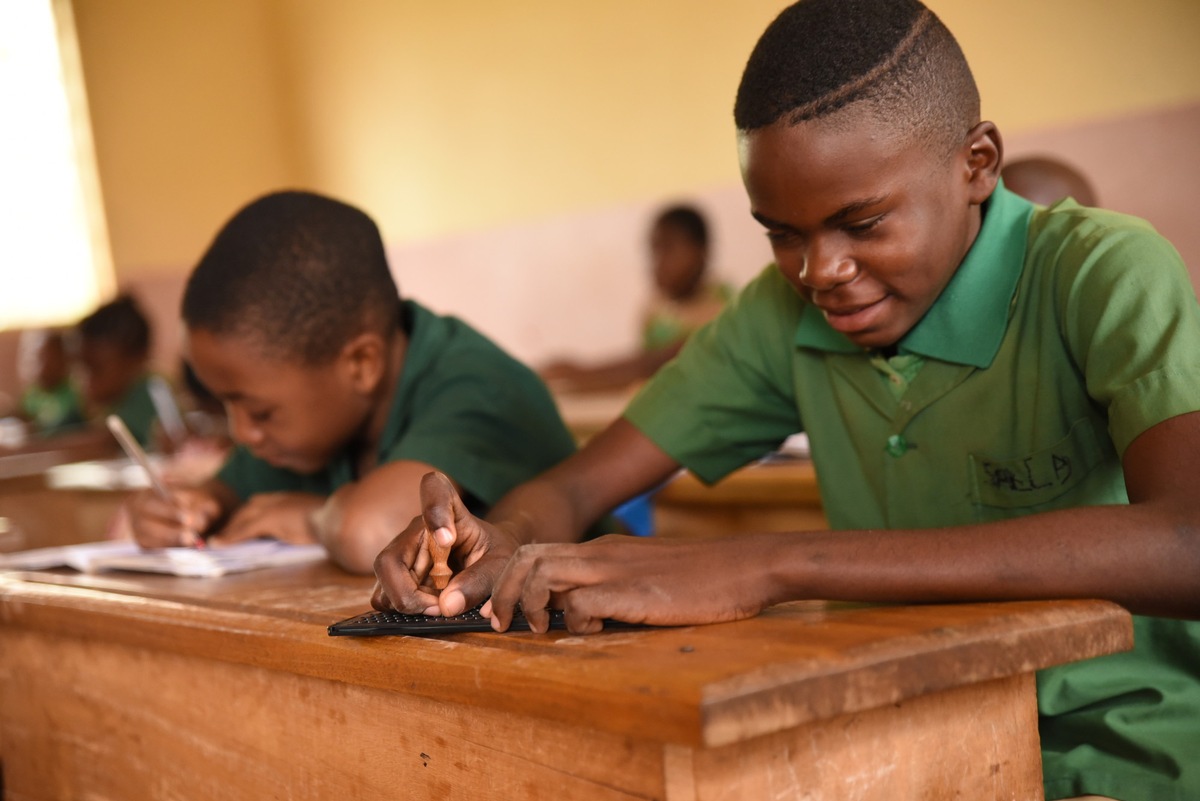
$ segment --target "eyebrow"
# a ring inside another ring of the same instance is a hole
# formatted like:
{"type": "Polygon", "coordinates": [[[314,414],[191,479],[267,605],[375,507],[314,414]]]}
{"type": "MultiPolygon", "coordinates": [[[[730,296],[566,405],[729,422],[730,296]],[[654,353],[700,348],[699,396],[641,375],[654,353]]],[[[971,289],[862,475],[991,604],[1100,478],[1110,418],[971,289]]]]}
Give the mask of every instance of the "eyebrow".
{"type": "MultiPolygon", "coordinates": [[[[848,218],[866,209],[884,202],[890,197],[890,193],[859,200],[846,204],[824,220],[825,225],[835,225],[843,222],[848,218]]],[[[794,226],[773,219],[752,209],[751,214],[764,227],[774,229],[795,230],[794,226]]]]}

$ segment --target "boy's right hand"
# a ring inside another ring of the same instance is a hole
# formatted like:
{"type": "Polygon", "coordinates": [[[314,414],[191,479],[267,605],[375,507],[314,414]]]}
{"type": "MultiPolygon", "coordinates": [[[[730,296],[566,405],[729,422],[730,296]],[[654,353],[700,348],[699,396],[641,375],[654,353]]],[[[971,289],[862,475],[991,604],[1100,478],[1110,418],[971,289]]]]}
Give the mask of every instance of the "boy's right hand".
{"type": "Polygon", "coordinates": [[[422,478],[420,489],[422,514],[379,553],[373,565],[378,579],[371,602],[377,610],[393,610],[404,613],[454,616],[478,605],[488,598],[496,581],[520,543],[506,531],[477,518],[469,512],[448,479],[442,473],[429,473],[422,478]],[[455,571],[448,584],[440,594],[426,583],[432,562],[427,537],[437,537],[441,544],[450,546],[450,567],[455,571]]]}
{"type": "Polygon", "coordinates": [[[171,497],[168,501],[151,490],[144,490],[135,494],[126,502],[130,523],[135,540],[142,548],[155,548],[189,546],[195,544],[197,537],[209,530],[221,514],[221,507],[217,498],[208,491],[197,488],[177,488],[171,490],[171,497]]]}

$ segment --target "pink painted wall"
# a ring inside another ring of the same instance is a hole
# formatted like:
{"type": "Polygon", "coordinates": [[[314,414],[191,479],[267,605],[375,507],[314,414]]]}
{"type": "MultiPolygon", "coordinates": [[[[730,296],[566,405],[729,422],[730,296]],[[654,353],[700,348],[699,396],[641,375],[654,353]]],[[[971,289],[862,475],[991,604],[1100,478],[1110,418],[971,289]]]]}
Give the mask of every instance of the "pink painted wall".
{"type": "Polygon", "coordinates": [[[1146,218],[1179,250],[1189,268],[1194,286],[1200,291],[1200,223],[1196,223],[1200,205],[1200,109],[1200,103],[1125,117],[1103,120],[1015,135],[1007,138],[1007,158],[1048,153],[1070,162],[1092,180],[1100,206],[1146,218]]]}
{"type": "MultiPolygon", "coordinates": [[[[588,359],[621,352],[634,346],[638,312],[647,289],[644,247],[645,225],[659,204],[642,202],[496,230],[474,232],[392,249],[393,266],[403,290],[441,310],[452,310],[476,324],[520,357],[534,363],[565,353],[588,359]]],[[[1146,218],[1177,246],[1190,268],[1194,286],[1200,289],[1200,226],[1193,222],[1200,199],[1200,106],[1196,104],[1005,137],[1008,157],[1050,153],[1074,163],[1091,179],[1103,206],[1146,218]]],[[[734,283],[742,284],[771,259],[761,228],[749,217],[747,201],[741,186],[726,186],[687,197],[709,214],[715,237],[714,271],[734,283]]]]}

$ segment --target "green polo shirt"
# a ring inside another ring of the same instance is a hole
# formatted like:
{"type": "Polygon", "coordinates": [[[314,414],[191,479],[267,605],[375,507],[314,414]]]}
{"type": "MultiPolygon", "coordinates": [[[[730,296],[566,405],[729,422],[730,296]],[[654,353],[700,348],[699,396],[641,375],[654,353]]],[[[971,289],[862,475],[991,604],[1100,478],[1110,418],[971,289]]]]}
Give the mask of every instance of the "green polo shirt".
{"type": "MultiPolygon", "coordinates": [[[[1127,502],[1119,455],[1138,434],[1166,418],[1200,409],[1200,308],[1178,253],[1143,221],[1066,202],[1042,210],[1000,187],[986,205],[983,226],[973,247],[929,312],[902,338],[892,359],[864,350],[840,335],[770,266],[643,388],[624,415],[676,460],[710,483],[770,451],[794,431],[807,430],[829,521],[834,528],[922,528],[998,520],[1060,508],[1127,502]]],[[[1049,799],[1091,793],[1133,800],[1200,799],[1200,624],[1137,617],[1135,651],[1043,672],[1039,678],[1046,785],[1049,799]]]]}
{"type": "Polygon", "coordinates": [[[108,410],[105,414],[115,414],[120,417],[139,444],[148,449],[153,447],[154,424],[157,419],[157,413],[148,387],[151,374],[147,373],[136,380],[119,401],[108,410]]]}
{"type": "MultiPolygon", "coordinates": [[[[481,514],[513,487],[556,464],[575,450],[574,443],[547,389],[537,375],[459,319],[436,315],[410,300],[404,303],[411,327],[408,347],[386,427],[377,448],[377,464],[408,460],[427,463],[453,478],[464,489],[464,499],[476,514],[481,514]]],[[[300,491],[326,495],[357,478],[351,456],[344,452],[322,471],[307,476],[272,466],[238,447],[217,476],[243,499],[259,492],[300,491]]]]}
{"type": "Polygon", "coordinates": [[[78,392],[69,380],[64,380],[50,390],[37,385],[30,385],[22,395],[20,405],[21,411],[32,423],[40,435],[54,435],[80,425],[85,421],[78,392]]]}

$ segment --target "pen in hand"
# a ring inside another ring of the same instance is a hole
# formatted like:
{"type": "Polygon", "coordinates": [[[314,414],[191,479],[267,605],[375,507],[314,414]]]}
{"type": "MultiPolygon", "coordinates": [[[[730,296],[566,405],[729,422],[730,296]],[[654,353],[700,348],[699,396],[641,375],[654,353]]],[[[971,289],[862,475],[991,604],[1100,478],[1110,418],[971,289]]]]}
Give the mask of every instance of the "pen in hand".
{"type": "MultiPolygon", "coordinates": [[[[113,413],[106,417],[106,424],[126,454],[142,468],[146,474],[153,490],[162,500],[174,505],[174,499],[153,468],[145,452],[134,438],[121,418],[113,413]]],[[[204,541],[194,529],[184,527],[184,542],[194,548],[204,548],[204,541]]]]}

